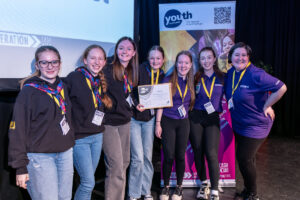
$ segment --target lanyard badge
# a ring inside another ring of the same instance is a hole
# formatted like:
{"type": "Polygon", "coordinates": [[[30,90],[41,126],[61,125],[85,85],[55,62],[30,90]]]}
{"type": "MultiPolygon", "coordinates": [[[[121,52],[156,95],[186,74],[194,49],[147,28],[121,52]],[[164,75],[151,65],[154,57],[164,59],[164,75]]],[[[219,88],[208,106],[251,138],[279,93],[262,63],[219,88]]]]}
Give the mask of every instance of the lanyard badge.
{"type": "Polygon", "coordinates": [[[182,100],[182,105],[178,107],[178,111],[180,115],[180,117],[185,117],[187,112],[186,111],[184,105],[183,105],[185,97],[187,93],[188,85],[186,84],[185,90],[183,96],[181,90],[177,82],[177,85],[176,85],[180,96],[182,100]]]}
{"type": "Polygon", "coordinates": [[[209,94],[205,84],[203,76],[201,79],[204,90],[206,94],[209,99],[209,102],[205,103],[204,106],[208,114],[210,114],[214,112],[215,112],[215,110],[211,102],[211,99],[214,86],[216,78],[214,75],[213,80],[210,88],[210,92],[209,94]]]}

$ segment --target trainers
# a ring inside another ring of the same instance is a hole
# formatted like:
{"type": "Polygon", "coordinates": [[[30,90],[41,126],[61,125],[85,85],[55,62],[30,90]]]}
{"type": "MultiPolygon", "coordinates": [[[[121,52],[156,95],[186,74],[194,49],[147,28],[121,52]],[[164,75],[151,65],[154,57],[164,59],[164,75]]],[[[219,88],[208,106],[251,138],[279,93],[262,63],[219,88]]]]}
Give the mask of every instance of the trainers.
{"type": "Polygon", "coordinates": [[[214,194],[211,194],[210,196],[210,200],[219,200],[219,196],[214,194]]]}
{"type": "Polygon", "coordinates": [[[169,200],[169,195],[170,191],[169,193],[169,187],[167,187],[165,186],[162,190],[162,191],[159,198],[161,200],[169,200]]]}
{"type": "Polygon", "coordinates": [[[208,198],[210,191],[207,184],[202,184],[197,194],[196,198],[199,199],[204,200],[208,199],[208,198]]]}
{"type": "Polygon", "coordinates": [[[129,200],[139,200],[137,198],[129,197],[129,200]]]}
{"type": "Polygon", "coordinates": [[[144,196],[144,200],[153,200],[153,196],[150,194],[144,196]]]}
{"type": "Polygon", "coordinates": [[[172,200],[181,200],[182,198],[182,187],[180,186],[176,186],[175,190],[172,196],[172,200]]]}

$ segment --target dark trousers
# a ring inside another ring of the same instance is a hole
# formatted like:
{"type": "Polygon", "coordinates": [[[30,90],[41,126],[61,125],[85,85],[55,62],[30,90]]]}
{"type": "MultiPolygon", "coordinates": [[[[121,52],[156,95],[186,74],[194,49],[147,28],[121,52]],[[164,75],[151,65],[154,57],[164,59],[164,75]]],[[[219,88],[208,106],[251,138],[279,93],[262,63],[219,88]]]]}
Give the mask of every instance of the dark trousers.
{"type": "Polygon", "coordinates": [[[211,183],[211,188],[214,190],[218,190],[219,173],[219,169],[218,152],[219,148],[220,134],[219,117],[217,113],[208,116],[203,120],[198,121],[190,120],[190,141],[193,149],[194,155],[195,164],[198,175],[201,181],[207,180],[204,156],[205,154],[207,161],[209,170],[209,174],[211,183]]]}
{"type": "Polygon", "coordinates": [[[183,178],[185,170],[185,153],[188,141],[190,127],[189,123],[189,119],[173,119],[163,116],[161,121],[162,131],[162,141],[164,157],[163,164],[163,170],[164,186],[169,185],[170,175],[171,175],[172,167],[174,160],[175,160],[176,167],[177,185],[182,185],[183,178]]]}
{"type": "Polygon", "coordinates": [[[259,139],[245,137],[235,133],[237,147],[236,148],[236,157],[238,162],[239,168],[243,177],[245,189],[250,193],[257,194],[256,172],[256,154],[259,148],[263,142],[264,142],[265,138],[259,139]]]}

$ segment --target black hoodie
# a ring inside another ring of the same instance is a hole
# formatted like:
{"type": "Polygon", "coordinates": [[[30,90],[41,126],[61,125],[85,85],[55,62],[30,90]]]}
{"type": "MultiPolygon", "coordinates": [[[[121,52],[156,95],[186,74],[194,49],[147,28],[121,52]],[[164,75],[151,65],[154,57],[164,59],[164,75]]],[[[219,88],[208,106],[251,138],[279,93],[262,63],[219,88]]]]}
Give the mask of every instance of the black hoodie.
{"type": "Polygon", "coordinates": [[[104,72],[108,87],[108,91],[107,92],[110,97],[111,97],[113,104],[112,109],[106,109],[105,114],[105,119],[104,123],[105,125],[109,125],[116,126],[125,124],[129,122],[130,122],[132,115],[132,110],[129,104],[126,100],[126,99],[130,94],[124,92],[124,81],[119,81],[114,79],[113,76],[113,64],[109,64],[104,67],[103,72],[104,72]]]}
{"type": "MultiPolygon", "coordinates": [[[[16,100],[14,107],[13,117],[10,125],[9,136],[9,148],[8,152],[9,156],[9,165],[16,169],[16,174],[24,174],[28,173],[26,167],[29,161],[26,153],[57,153],[66,151],[74,145],[74,134],[71,122],[71,104],[65,87],[63,84],[66,107],[66,119],[70,127],[70,129],[66,135],[63,134],[60,124],[64,116],[62,113],[61,109],[47,93],[30,86],[25,86],[20,92],[16,100]]],[[[33,77],[26,81],[25,84],[30,83],[35,83],[41,85],[45,84],[54,89],[55,89],[60,81],[58,77],[53,85],[37,77],[33,77]]]]}
{"type": "MultiPolygon", "coordinates": [[[[72,103],[72,124],[74,128],[75,134],[75,138],[78,139],[94,134],[104,132],[103,122],[101,126],[94,125],[92,122],[96,109],[94,105],[92,92],[87,83],[85,77],[80,71],[75,71],[70,73],[64,81],[66,82],[68,89],[69,93],[69,97],[72,103]]],[[[99,109],[102,112],[104,106],[102,103],[99,109]]],[[[94,78],[99,79],[99,75],[98,77],[94,78]]]]}

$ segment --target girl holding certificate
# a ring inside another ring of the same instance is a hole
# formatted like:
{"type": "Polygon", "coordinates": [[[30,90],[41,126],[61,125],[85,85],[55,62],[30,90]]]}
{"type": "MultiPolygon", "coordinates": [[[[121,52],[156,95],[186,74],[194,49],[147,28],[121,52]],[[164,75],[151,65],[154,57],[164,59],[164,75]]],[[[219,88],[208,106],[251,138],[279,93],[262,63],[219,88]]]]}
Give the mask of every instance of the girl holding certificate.
{"type": "Polygon", "coordinates": [[[169,183],[173,162],[175,159],[176,167],[177,185],[174,193],[172,196],[172,200],[178,200],[182,199],[182,184],[185,168],[185,153],[189,137],[190,126],[188,116],[188,112],[193,106],[195,99],[193,71],[192,56],[189,51],[182,51],[177,54],[174,69],[171,75],[167,77],[165,77],[163,82],[168,82],[172,83],[173,107],[169,108],[159,109],[156,116],[156,128],[155,133],[158,138],[162,138],[163,152],[164,154],[163,169],[164,188],[163,188],[160,196],[160,200],[169,200],[169,183]]]}
{"type": "Polygon", "coordinates": [[[72,196],[73,170],[73,154],[74,136],[73,129],[71,125],[71,104],[64,84],[58,75],[61,65],[61,58],[57,49],[52,46],[41,46],[36,50],[35,57],[35,64],[36,72],[21,82],[21,90],[16,100],[14,107],[14,111],[12,120],[10,124],[9,137],[9,165],[16,169],[16,185],[25,189],[27,189],[32,199],[37,200],[51,199],[56,200],[70,200],[72,196]]]}
{"type": "Polygon", "coordinates": [[[196,169],[201,182],[200,190],[197,194],[197,199],[208,199],[209,190],[206,182],[206,173],[204,155],[206,156],[208,164],[211,187],[210,200],[219,200],[218,190],[219,172],[218,152],[220,137],[220,124],[219,113],[222,112],[222,105],[221,103],[224,92],[223,91],[223,83],[224,81],[223,74],[218,67],[217,59],[214,50],[210,47],[204,47],[199,54],[199,70],[195,76],[195,86],[196,98],[194,107],[189,116],[190,120],[190,140],[193,150],[196,169]]]}
{"type": "Polygon", "coordinates": [[[236,137],[236,156],[242,176],[244,180],[244,190],[240,195],[243,199],[258,200],[256,177],[256,154],[261,145],[268,135],[273,124],[275,113],[271,106],[279,100],[287,90],[286,86],[283,82],[267,73],[263,70],[255,66],[250,62],[250,58],[252,50],[249,46],[241,42],[239,42],[233,46],[229,52],[228,58],[233,67],[228,72],[225,78],[225,94],[228,101],[228,106],[231,114],[232,122],[232,127],[236,137]]]}
{"type": "Polygon", "coordinates": [[[66,80],[68,87],[69,94],[72,104],[72,121],[75,131],[75,143],[73,156],[74,158],[74,165],[80,177],[80,183],[76,191],[74,198],[76,200],[91,199],[92,191],[95,185],[95,180],[94,175],[101,155],[104,126],[102,122],[104,115],[104,107],[111,107],[112,102],[106,94],[107,86],[104,75],[101,71],[106,62],[106,55],[104,49],[98,45],[92,45],[87,47],[82,56],[84,66],[78,68],[67,76],[66,80]]]}
{"type": "MultiPolygon", "coordinates": [[[[131,150],[131,158],[128,183],[128,194],[130,199],[134,200],[138,199],[143,195],[145,200],[153,200],[153,197],[151,195],[151,187],[153,174],[154,172],[152,162],[153,140],[154,142],[155,113],[154,109],[149,109],[145,110],[142,105],[138,104],[138,91],[136,86],[133,90],[133,97],[137,105],[134,107],[133,114],[133,118],[131,118],[130,144],[131,150]]],[[[165,72],[161,69],[164,64],[164,53],[163,49],[159,46],[153,46],[150,50],[148,54],[148,61],[139,66],[139,80],[138,85],[150,85],[157,84],[161,82],[165,72]]]]}
{"type": "Polygon", "coordinates": [[[111,98],[113,102],[113,105],[111,109],[107,109],[105,115],[105,129],[103,137],[103,149],[105,156],[106,173],[105,184],[105,200],[117,200],[124,199],[126,178],[126,170],[130,162],[130,122],[132,115],[132,109],[131,107],[133,102],[131,96],[132,88],[137,86],[138,82],[138,59],[136,46],[133,40],[128,37],[122,37],[117,43],[115,49],[114,59],[112,63],[105,66],[104,69],[105,76],[107,80],[108,90],[108,94],[111,98]]]}

